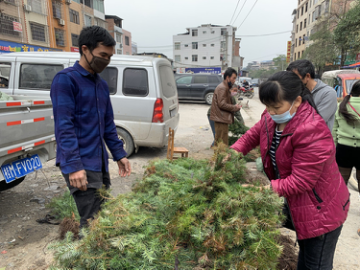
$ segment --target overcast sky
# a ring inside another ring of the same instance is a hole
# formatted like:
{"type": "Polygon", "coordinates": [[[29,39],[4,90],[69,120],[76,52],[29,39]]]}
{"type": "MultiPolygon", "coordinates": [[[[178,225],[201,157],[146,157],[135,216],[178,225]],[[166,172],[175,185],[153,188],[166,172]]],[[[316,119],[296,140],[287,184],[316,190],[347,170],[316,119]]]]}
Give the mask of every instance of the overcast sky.
{"type": "MultiPolygon", "coordinates": [[[[138,44],[138,52],[155,52],[162,53],[173,59],[172,42],[173,35],[186,32],[186,27],[195,27],[205,24],[228,25],[233,15],[238,0],[134,0],[130,1],[110,0],[105,0],[105,12],[109,15],[117,15],[123,19],[123,28],[132,33],[132,40],[138,44]]],[[[233,20],[234,20],[244,3],[246,3],[237,19],[232,25],[238,27],[242,25],[236,32],[236,36],[242,38],[240,51],[240,55],[245,57],[245,66],[252,61],[270,60],[280,54],[286,54],[287,41],[291,40],[292,18],[291,13],[297,6],[297,0],[240,0],[238,7],[233,20]],[[261,35],[282,32],[288,31],[289,32],[277,35],[253,37],[240,37],[243,35],[261,35]],[[249,16],[245,19],[254,5],[254,7],[249,16]]]]}

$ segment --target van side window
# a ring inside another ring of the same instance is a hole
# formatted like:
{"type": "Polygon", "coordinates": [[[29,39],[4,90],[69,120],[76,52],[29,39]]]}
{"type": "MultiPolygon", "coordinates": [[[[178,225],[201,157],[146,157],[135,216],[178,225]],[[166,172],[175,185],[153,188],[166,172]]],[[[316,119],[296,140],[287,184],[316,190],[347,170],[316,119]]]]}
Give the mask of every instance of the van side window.
{"type": "Polygon", "coordinates": [[[112,95],[116,94],[117,90],[118,74],[118,69],[114,67],[107,67],[103,72],[99,74],[103,80],[104,79],[107,83],[109,88],[110,95],[112,95]]]}
{"type": "Polygon", "coordinates": [[[172,70],[169,66],[160,66],[159,70],[160,75],[161,85],[163,95],[167,98],[171,98],[175,96],[176,96],[177,90],[175,81],[174,76],[174,74],[172,70]]]}
{"type": "Polygon", "coordinates": [[[11,64],[9,63],[1,63],[0,61],[0,88],[8,88],[9,85],[10,75],[11,64]]]}
{"type": "Polygon", "coordinates": [[[124,70],[123,83],[123,94],[126,96],[143,96],[141,97],[147,96],[149,92],[147,71],[144,69],[127,68],[124,70]]]}
{"type": "Polygon", "coordinates": [[[39,64],[22,64],[20,71],[20,77],[19,88],[39,89],[50,90],[53,79],[57,73],[64,69],[63,65],[39,64]]]}

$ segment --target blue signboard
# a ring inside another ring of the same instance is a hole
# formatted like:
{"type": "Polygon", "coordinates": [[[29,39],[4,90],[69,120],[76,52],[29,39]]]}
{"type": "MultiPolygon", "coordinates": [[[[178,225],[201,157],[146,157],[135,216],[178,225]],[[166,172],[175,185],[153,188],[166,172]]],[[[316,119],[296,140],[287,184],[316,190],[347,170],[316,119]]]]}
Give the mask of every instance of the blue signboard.
{"type": "Polygon", "coordinates": [[[212,67],[208,68],[187,68],[185,69],[185,73],[204,73],[217,74],[221,74],[221,67],[215,67],[211,68],[212,67]]]}
{"type": "Polygon", "coordinates": [[[0,53],[20,52],[40,52],[57,51],[61,51],[63,50],[53,48],[49,48],[45,47],[31,45],[27,44],[12,42],[1,40],[0,41],[0,53]]]}

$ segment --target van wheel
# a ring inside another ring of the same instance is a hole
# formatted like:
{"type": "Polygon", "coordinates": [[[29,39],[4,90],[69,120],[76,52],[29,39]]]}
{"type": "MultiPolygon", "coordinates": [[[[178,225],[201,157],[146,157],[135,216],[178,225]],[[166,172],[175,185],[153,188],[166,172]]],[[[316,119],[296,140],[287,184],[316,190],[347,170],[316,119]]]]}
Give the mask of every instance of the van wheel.
{"type": "Polygon", "coordinates": [[[122,141],[124,145],[124,149],[127,153],[127,157],[129,157],[134,151],[134,144],[133,140],[131,136],[128,132],[121,128],[117,128],[118,138],[122,141]]]}
{"type": "Polygon", "coordinates": [[[205,95],[205,100],[208,105],[211,105],[212,104],[213,96],[214,92],[210,92],[205,95]]]}
{"type": "Polygon", "coordinates": [[[0,182],[0,191],[4,191],[14,187],[18,185],[23,182],[24,178],[25,180],[25,175],[24,177],[19,178],[9,183],[6,183],[5,180],[0,182]]]}

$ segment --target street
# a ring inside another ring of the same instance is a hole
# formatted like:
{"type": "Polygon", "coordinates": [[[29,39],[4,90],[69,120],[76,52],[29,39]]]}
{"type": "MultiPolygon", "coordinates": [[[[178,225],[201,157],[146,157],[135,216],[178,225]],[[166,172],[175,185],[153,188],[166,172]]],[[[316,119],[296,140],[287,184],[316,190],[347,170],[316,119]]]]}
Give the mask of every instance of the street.
{"type": "MultiPolygon", "coordinates": [[[[1,192],[0,201],[0,269],[5,266],[7,270],[23,270],[28,269],[39,270],[46,269],[52,261],[52,255],[48,247],[50,243],[57,240],[59,234],[57,225],[38,224],[35,219],[44,218],[48,211],[45,206],[53,197],[62,194],[66,188],[65,183],[58,168],[54,167],[54,159],[45,165],[43,171],[29,175],[23,183],[16,187],[7,191],[1,192]],[[50,183],[50,188],[44,175],[45,174],[50,183]]],[[[190,151],[189,156],[196,159],[211,158],[213,151],[209,148],[213,138],[206,114],[209,106],[205,104],[191,103],[180,103],[180,124],[175,137],[175,145],[186,147],[190,151]]],[[[347,220],[343,228],[336,250],[333,269],[342,270],[360,269],[360,259],[358,255],[360,251],[359,242],[359,237],[356,232],[360,225],[359,217],[360,201],[356,191],[350,188],[351,194],[351,206],[347,220]]],[[[166,158],[166,147],[161,149],[151,148],[140,148],[138,153],[129,158],[133,169],[133,174],[129,177],[123,179],[118,176],[117,166],[114,162],[110,162],[110,169],[112,181],[112,195],[129,192],[134,181],[143,176],[144,168],[150,160],[166,158]]],[[[243,107],[242,114],[247,126],[253,126],[258,120],[265,107],[259,101],[257,95],[251,101],[245,98],[242,102],[243,107]],[[247,101],[249,101],[247,109],[247,101]]],[[[288,234],[295,240],[294,232],[283,230],[283,234],[288,234]]]]}

